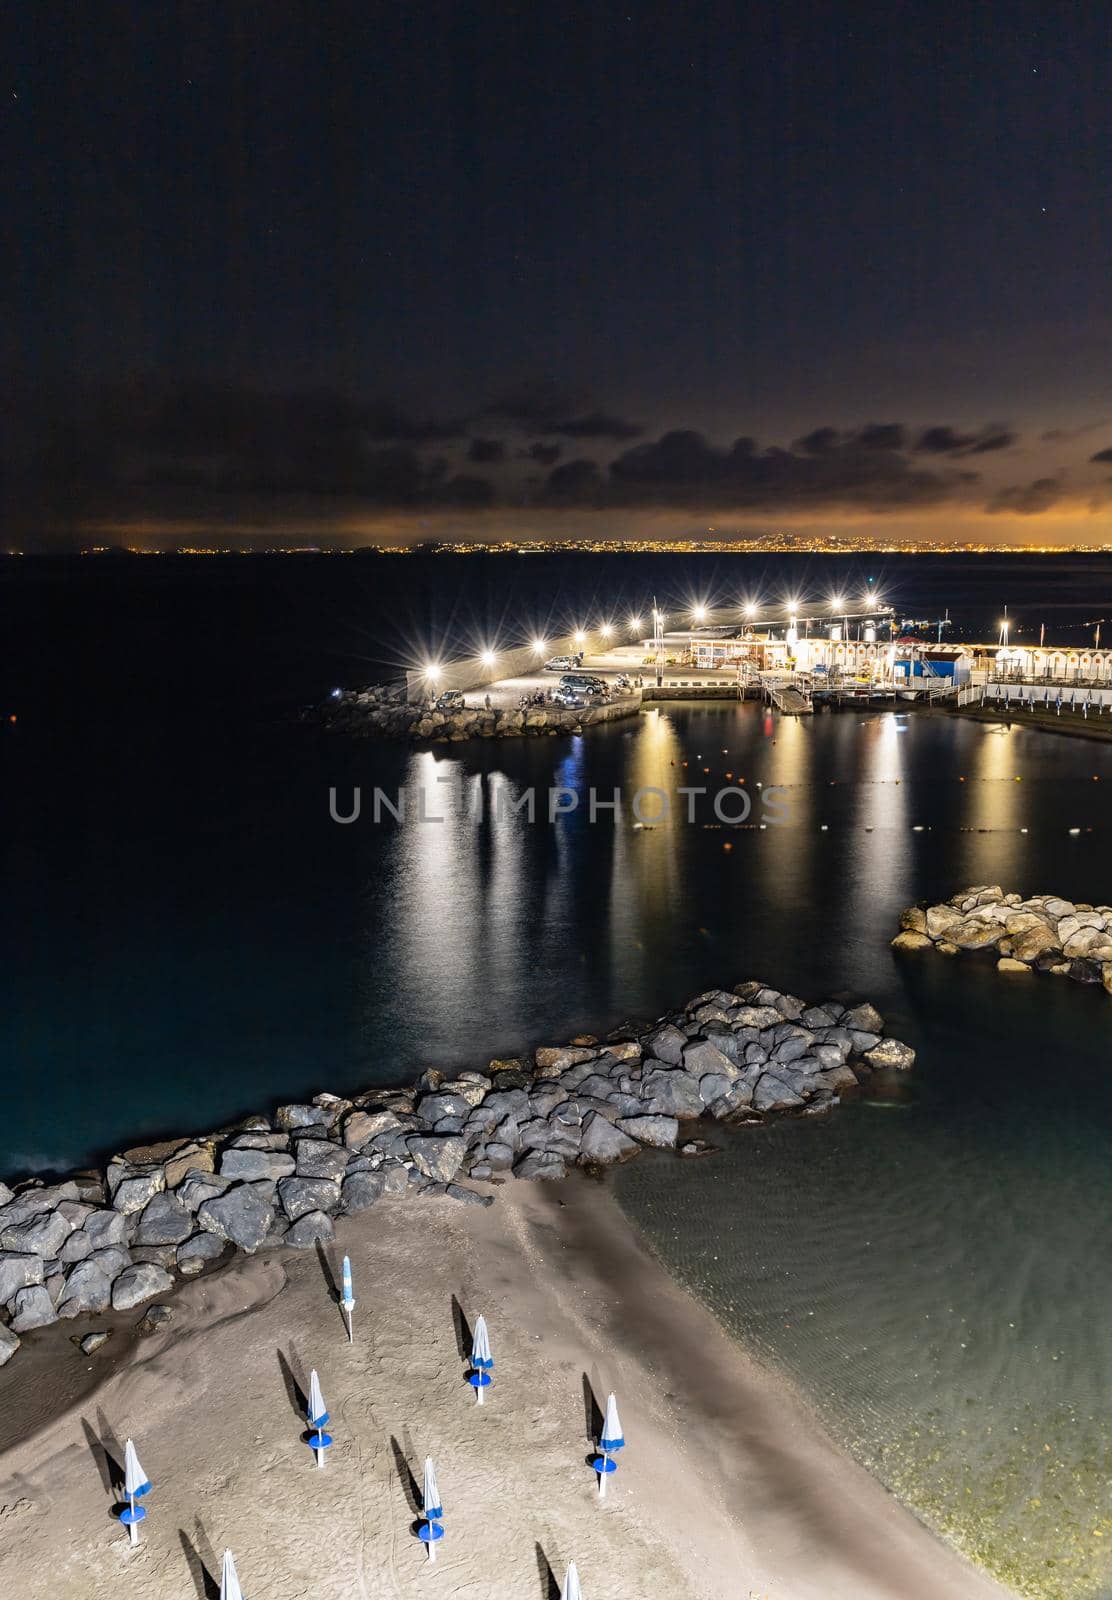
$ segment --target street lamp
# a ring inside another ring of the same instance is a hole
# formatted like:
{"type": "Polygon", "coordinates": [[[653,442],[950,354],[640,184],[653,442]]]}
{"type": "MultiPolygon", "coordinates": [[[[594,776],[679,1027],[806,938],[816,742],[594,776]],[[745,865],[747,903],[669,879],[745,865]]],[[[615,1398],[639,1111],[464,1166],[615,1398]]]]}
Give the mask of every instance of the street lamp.
{"type": "Polygon", "coordinates": [[[706,617],[706,606],[699,604],[693,608],[693,618],[695,622],[702,623],[706,617]]]}
{"type": "Polygon", "coordinates": [[[482,652],[481,659],[482,665],[488,669],[493,668],[496,662],[496,654],[491,650],[487,649],[482,652]]]}
{"type": "Polygon", "coordinates": [[[639,616],[634,615],[630,619],[630,630],[635,633],[639,633],[642,628],[643,619],[639,616]]]}
{"type": "Polygon", "coordinates": [[[538,656],[544,656],[547,652],[547,642],[541,638],[534,638],[532,645],[533,652],[538,656]]]}

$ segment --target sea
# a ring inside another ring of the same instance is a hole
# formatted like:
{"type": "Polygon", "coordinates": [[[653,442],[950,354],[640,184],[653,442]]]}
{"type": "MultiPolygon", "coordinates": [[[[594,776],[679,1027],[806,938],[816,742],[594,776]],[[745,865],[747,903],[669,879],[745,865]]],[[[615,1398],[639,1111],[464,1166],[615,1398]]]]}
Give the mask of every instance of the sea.
{"type": "Polygon", "coordinates": [[[867,997],[919,1055],[904,1094],[848,1102],[827,1118],[714,1135],[722,1150],[703,1162],[643,1157],[615,1176],[619,1201],[665,1263],[756,1356],[798,1385],[835,1436],[929,1525],[1025,1595],[1076,1600],[1112,1597],[1112,1161],[1112,1003],[1099,987],[997,974],[991,958],[897,955],[889,947],[902,907],[979,882],[1112,904],[1112,745],[901,707],[783,718],[754,703],[668,703],[578,737],[414,747],[329,736],[299,714],[333,690],[394,678],[407,667],[648,611],[874,592],[944,639],[995,639],[1006,604],[1013,636],[1084,644],[1112,602],[1112,556],[328,555],[129,556],[0,559],[0,1177],[68,1169],[144,1139],[203,1130],[291,1098],[407,1080],[426,1066],[459,1069],[677,1006],[702,990],[756,977],[806,998],[867,997]],[[745,825],[730,826],[711,804],[719,787],[753,797],[745,825]],[[639,823],[629,806],[638,789],[672,797],[667,819],[639,823]],[[551,787],[577,795],[578,807],[550,823],[544,798],[551,787]],[[409,795],[403,822],[370,799],[409,795]],[[690,816],[680,787],[707,787],[690,816]],[[590,811],[590,792],[623,808],[590,811]]]}

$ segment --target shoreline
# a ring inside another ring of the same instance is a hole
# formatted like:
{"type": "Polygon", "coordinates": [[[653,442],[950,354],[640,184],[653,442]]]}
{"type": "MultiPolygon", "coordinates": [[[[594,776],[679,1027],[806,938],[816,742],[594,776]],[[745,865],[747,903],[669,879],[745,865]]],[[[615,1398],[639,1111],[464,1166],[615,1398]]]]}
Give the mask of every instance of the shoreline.
{"type": "Polygon", "coordinates": [[[799,1396],[759,1365],[668,1273],[605,1188],[578,1174],[552,1186],[507,1181],[495,1208],[459,1207],[433,1197],[420,1207],[387,1201],[372,1223],[346,1217],[325,1253],[239,1258],[181,1291],[174,1325],[129,1348],[110,1345],[88,1362],[90,1387],[48,1415],[38,1381],[13,1389],[5,1423],[24,1437],[0,1453],[1,1577],[28,1599],[105,1600],[123,1584],[139,1600],[204,1588],[224,1541],[232,1546],[248,1593],[354,1595],[415,1594],[426,1569],[410,1530],[404,1467],[434,1449],[448,1514],[437,1581],[449,1596],[543,1594],[548,1572],[577,1559],[587,1595],[614,1600],[664,1584],[697,1600],[768,1594],[772,1600],[991,1600],[1009,1593],[938,1539],[832,1442],[799,1396]],[[154,1485],[140,1547],[132,1553],[109,1515],[104,1456],[131,1430],[154,1485]],[[628,1442],[603,1509],[587,1466],[587,1383],[597,1401],[616,1388],[628,1442]],[[457,1296],[465,1318],[487,1315],[497,1364],[487,1409],[476,1417],[451,1312],[457,1296]],[[318,1366],[337,1441],[324,1474],[316,1474],[287,1396],[318,1366]],[[349,1347],[327,1279],[350,1252],[357,1286],[356,1343],[349,1347]],[[66,1526],[66,1552],[51,1547],[52,1531],[66,1526]]]}

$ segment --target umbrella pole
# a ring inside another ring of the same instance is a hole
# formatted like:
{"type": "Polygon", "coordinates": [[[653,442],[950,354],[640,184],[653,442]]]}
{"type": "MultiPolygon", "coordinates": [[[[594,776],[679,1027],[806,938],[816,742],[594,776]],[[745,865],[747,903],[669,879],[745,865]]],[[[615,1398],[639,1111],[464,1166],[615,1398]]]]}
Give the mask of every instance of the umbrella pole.
{"type": "MultiPolygon", "coordinates": [[[[137,1546],[138,1540],[137,1523],[132,1519],[128,1524],[129,1538],[129,1542],[132,1547],[137,1546]]],[[[134,1519],[135,1504],[134,1495],[129,1495],[129,1506],[134,1519]]]]}
{"type": "Polygon", "coordinates": [[[345,1315],[349,1340],[349,1343],[353,1343],[352,1310],[345,1310],[345,1315]]]}
{"type": "Polygon", "coordinates": [[[323,1448],[318,1445],[314,1447],[316,1458],[316,1462],[318,1469],[322,1469],[324,1464],[324,1455],[323,1448]]]}
{"type": "Polygon", "coordinates": [[[600,1478],[599,1499],[606,1498],[607,1474],[608,1459],[605,1450],[602,1453],[602,1469],[599,1475],[600,1478]]]}
{"type": "MultiPolygon", "coordinates": [[[[435,1563],[436,1559],[436,1539],[430,1538],[428,1544],[428,1559],[431,1563],[435,1563]]],[[[432,1527],[430,1523],[430,1534],[432,1527]]]]}

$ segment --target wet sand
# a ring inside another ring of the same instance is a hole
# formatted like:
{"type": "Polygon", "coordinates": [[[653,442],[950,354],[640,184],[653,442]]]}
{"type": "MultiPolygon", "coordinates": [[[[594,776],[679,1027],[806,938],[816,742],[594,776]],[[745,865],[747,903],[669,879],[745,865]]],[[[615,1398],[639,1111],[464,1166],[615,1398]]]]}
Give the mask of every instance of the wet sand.
{"type": "Polygon", "coordinates": [[[0,1583],[19,1600],[106,1600],[125,1592],[136,1600],[215,1596],[222,1548],[232,1546],[247,1600],[413,1596],[429,1583],[454,1600],[551,1599],[568,1560],[577,1560],[586,1600],[625,1600],[657,1593],[711,1600],[758,1595],[794,1600],[999,1600],[1006,1592],[942,1544],[831,1443],[798,1397],[748,1358],[651,1257],[602,1186],[578,1177],[559,1185],[507,1184],[490,1210],[419,1198],[385,1202],[340,1224],[327,1254],[257,1256],[181,1288],[168,1330],[137,1340],[116,1317],[117,1334],[96,1356],[82,1357],[59,1328],[49,1329],[0,1374],[6,1448],[0,1456],[0,1583]],[[154,1485],[136,1551],[113,1518],[115,1478],[129,1432],[154,1485]],[[616,1389],[628,1445],[602,1505],[587,1460],[595,1406],[616,1389]],[[436,1459],[447,1532],[432,1566],[412,1533],[424,1455],[436,1459]],[[465,1380],[466,1328],[481,1311],[489,1319],[496,1379],[481,1410],[465,1380]],[[336,1442],[321,1472],[304,1441],[303,1398],[311,1366],[318,1368],[336,1442]],[[345,1250],[356,1275],[355,1345],[348,1344],[333,1288],[345,1250]]]}

